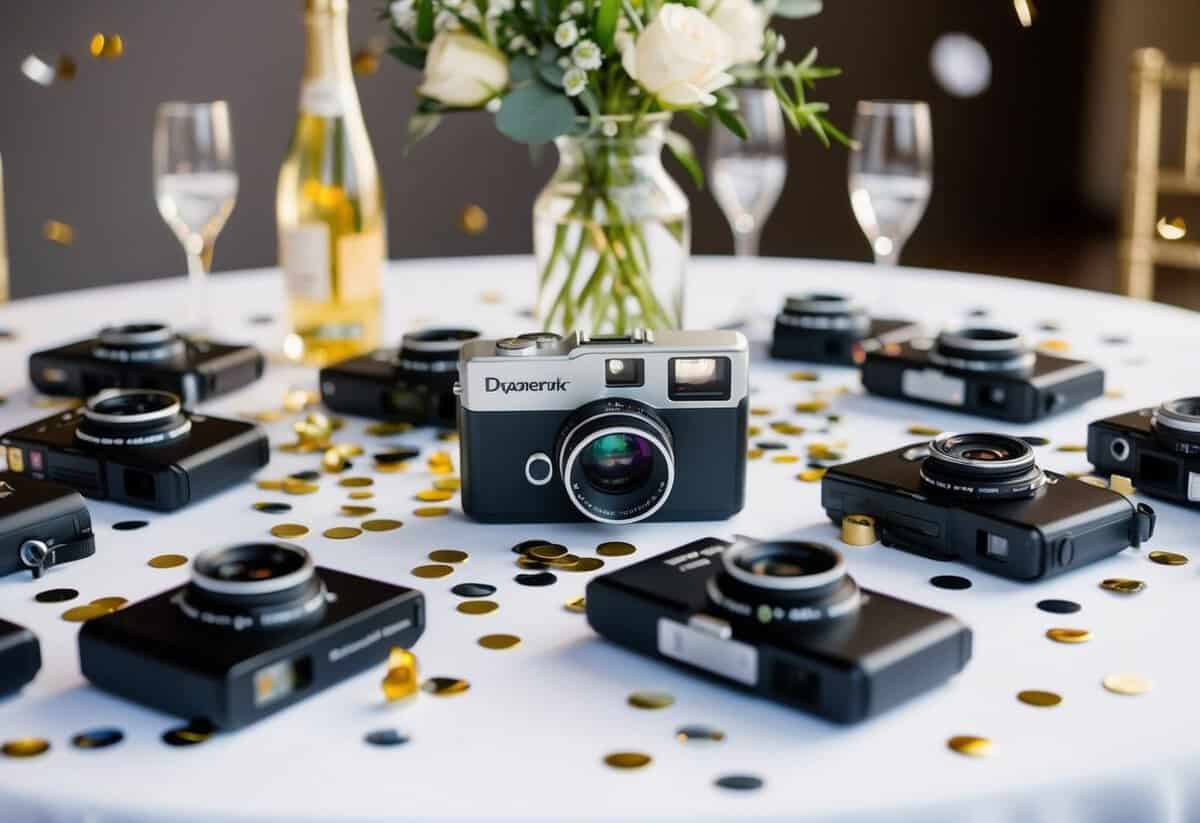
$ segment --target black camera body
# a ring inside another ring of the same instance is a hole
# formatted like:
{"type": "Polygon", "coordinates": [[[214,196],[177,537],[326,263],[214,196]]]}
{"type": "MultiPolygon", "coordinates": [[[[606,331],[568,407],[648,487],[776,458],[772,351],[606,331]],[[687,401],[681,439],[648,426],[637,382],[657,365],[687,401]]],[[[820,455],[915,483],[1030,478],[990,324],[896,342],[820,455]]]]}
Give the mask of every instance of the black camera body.
{"type": "Polygon", "coordinates": [[[36,480],[11,472],[0,472],[0,577],[29,570],[35,579],[39,578],[51,567],[91,556],[95,551],[94,537],[89,513],[81,496],[73,490],[60,485],[36,480]]]}
{"type": "Polygon", "coordinates": [[[1014,422],[1032,422],[1079,405],[1104,393],[1104,372],[1093,364],[1032,350],[1018,333],[993,328],[969,328],[940,334],[936,341],[918,338],[882,347],[866,354],[860,378],[868,393],[909,400],[975,415],[1014,422]]]}
{"type": "Polygon", "coordinates": [[[548,333],[466,343],[462,350],[459,422],[463,510],[482,522],[567,522],[589,519],[614,525],[644,520],[685,521],[724,519],[740,511],[744,502],[747,425],[748,359],[746,339],[736,332],[667,331],[654,333],[638,330],[626,337],[588,337],[578,333],[565,340],[548,333]]]}
{"type": "Polygon", "coordinates": [[[133,389],[108,389],[89,400],[81,409],[60,413],[0,436],[0,445],[6,447],[9,470],[34,478],[63,484],[88,497],[164,511],[176,510],[192,501],[227,489],[269,462],[268,438],[261,428],[250,423],[184,412],[178,397],[165,392],[133,389]]]}
{"type": "Polygon", "coordinates": [[[950,615],[858,587],[846,574],[840,554],[820,544],[789,542],[732,544],[708,537],[593,579],[586,589],[587,620],[596,632],[619,645],[709,674],[763,696],[839,723],[853,723],[871,717],[939,684],[961,671],[971,656],[971,630],[950,615]]]}
{"type": "Polygon", "coordinates": [[[995,434],[943,435],[930,443],[917,444],[833,467],[822,479],[822,505],[835,524],[851,514],[875,517],[880,543],[934,559],[958,560],[1008,578],[1027,581],[1044,579],[1138,546],[1152,536],[1155,519],[1154,511],[1113,491],[1038,468],[1029,446],[1019,439],[995,434]]]}
{"type": "Polygon", "coordinates": [[[333,411],[376,419],[405,422],[415,425],[436,425],[452,427],[456,424],[457,399],[453,391],[458,378],[458,356],[463,343],[481,336],[474,329],[433,328],[404,335],[400,348],[385,348],[323,368],[320,372],[322,402],[333,411]]]}
{"type": "Polygon", "coordinates": [[[14,694],[34,679],[41,666],[40,646],[37,637],[27,629],[0,618],[0,698],[14,694]]]}
{"type": "Polygon", "coordinates": [[[158,710],[188,718],[203,718],[224,729],[235,729],[253,723],[387,659],[391,647],[413,645],[424,629],[424,601],[420,591],[314,566],[306,551],[286,543],[242,544],[197,555],[190,583],[85,623],[78,635],[82,674],[99,688],[158,710]]]}
{"type": "Polygon", "coordinates": [[[865,360],[867,354],[890,344],[896,344],[920,334],[920,326],[906,320],[870,317],[864,308],[842,295],[823,293],[811,293],[787,297],[782,311],[776,316],[770,352],[772,358],[823,364],[857,366],[865,360]]]}
{"type": "Polygon", "coordinates": [[[179,396],[187,407],[248,385],[261,377],[265,367],[264,356],[254,346],[228,344],[183,336],[160,323],[140,323],[103,328],[97,337],[34,353],[29,360],[30,380],[43,394],[90,397],[107,388],[142,388],[166,391],[179,396]]]}
{"type": "Polygon", "coordinates": [[[1093,422],[1088,427],[1087,457],[1099,473],[1128,476],[1140,491],[1178,503],[1200,506],[1200,398],[1192,397],[1169,401],[1155,408],[1145,408],[1093,422]]]}

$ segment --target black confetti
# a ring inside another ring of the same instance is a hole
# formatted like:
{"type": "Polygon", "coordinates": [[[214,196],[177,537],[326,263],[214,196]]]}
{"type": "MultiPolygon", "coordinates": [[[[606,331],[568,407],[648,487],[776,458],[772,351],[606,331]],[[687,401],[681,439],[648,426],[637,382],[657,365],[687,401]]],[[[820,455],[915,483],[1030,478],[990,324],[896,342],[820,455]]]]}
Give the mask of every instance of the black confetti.
{"type": "Polygon", "coordinates": [[[255,314],[247,318],[247,322],[252,325],[269,325],[275,322],[274,316],[267,314],[255,314]]]}
{"type": "Polygon", "coordinates": [[[115,745],[124,740],[124,732],[117,728],[107,727],[82,732],[72,737],[71,742],[77,748],[89,750],[107,748],[115,745]]]}
{"type": "Polygon", "coordinates": [[[1045,599],[1037,602],[1037,608],[1046,612],[1058,614],[1069,614],[1077,612],[1081,610],[1081,605],[1074,601],[1062,599],[1045,599]]]}
{"type": "Polygon", "coordinates": [[[364,741],[370,745],[384,747],[391,747],[406,744],[411,738],[395,729],[379,729],[367,733],[364,737],[364,741]]]}
{"type": "Polygon", "coordinates": [[[131,531],[140,529],[145,527],[148,525],[148,521],[140,520],[130,520],[128,521],[121,521],[113,524],[112,529],[120,531],[131,531]]]}
{"type": "Polygon", "coordinates": [[[476,583],[460,583],[451,588],[451,592],[458,596],[466,598],[477,598],[490,596],[496,592],[496,587],[490,584],[476,583]]]}
{"type": "Polygon", "coordinates": [[[560,545],[551,541],[542,539],[530,539],[519,542],[512,547],[512,552],[518,554],[526,554],[533,548],[540,546],[547,546],[560,545]]]}
{"type": "Polygon", "coordinates": [[[1030,446],[1039,447],[1049,445],[1050,441],[1048,438],[1037,436],[1023,436],[1019,438],[1030,446]]]}
{"type": "Polygon", "coordinates": [[[1109,345],[1126,345],[1130,343],[1130,339],[1128,336],[1119,334],[1111,334],[1100,337],[1102,342],[1109,345]]]}
{"type": "Polygon", "coordinates": [[[765,451],[768,450],[785,450],[789,449],[789,445],[785,443],[774,441],[762,441],[754,444],[759,448],[765,451]]]}
{"type": "Polygon", "coordinates": [[[79,591],[71,588],[56,588],[43,591],[35,595],[35,601],[42,603],[60,603],[74,599],[79,596],[79,591]]]}
{"type": "Polygon", "coordinates": [[[253,505],[254,510],[264,513],[273,514],[285,513],[292,510],[292,505],[284,502],[260,502],[253,505]]]}
{"type": "Polygon", "coordinates": [[[990,310],[986,308],[976,307],[968,310],[967,314],[971,317],[984,317],[990,315],[990,310]]]}
{"type": "Polygon", "coordinates": [[[176,727],[164,732],[161,738],[163,742],[171,746],[182,747],[199,744],[207,741],[216,731],[212,723],[206,720],[197,718],[182,726],[176,727]]]}
{"type": "Polygon", "coordinates": [[[718,787],[726,789],[744,791],[758,790],[765,784],[763,779],[753,775],[737,774],[721,776],[714,782],[718,787]]]}
{"type": "Polygon", "coordinates": [[[375,453],[373,457],[376,462],[386,464],[405,462],[417,458],[420,453],[419,449],[411,447],[398,447],[387,451],[375,453]]]}
{"type": "Polygon", "coordinates": [[[557,581],[557,577],[552,573],[546,572],[517,574],[514,578],[515,582],[522,585],[539,587],[551,585],[557,581]]]}
{"type": "Polygon", "coordinates": [[[929,582],[936,587],[951,590],[962,590],[970,588],[973,585],[971,580],[967,578],[955,575],[939,575],[931,578],[929,582]]]}
{"type": "Polygon", "coordinates": [[[1043,321],[1036,326],[1039,331],[1050,333],[1055,333],[1061,331],[1062,327],[1057,321],[1043,321]]]}
{"type": "Polygon", "coordinates": [[[292,479],[304,482],[313,482],[318,480],[321,476],[320,472],[313,470],[306,470],[291,474],[288,476],[292,479]]]}

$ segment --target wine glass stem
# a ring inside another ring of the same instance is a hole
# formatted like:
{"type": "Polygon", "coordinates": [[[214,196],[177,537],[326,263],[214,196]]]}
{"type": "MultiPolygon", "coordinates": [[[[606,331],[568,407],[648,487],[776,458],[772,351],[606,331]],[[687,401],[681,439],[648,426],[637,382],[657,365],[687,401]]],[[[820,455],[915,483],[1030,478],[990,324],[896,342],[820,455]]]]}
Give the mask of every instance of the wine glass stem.
{"type": "Polygon", "coordinates": [[[206,330],[209,323],[207,281],[211,266],[214,243],[210,240],[204,240],[198,254],[187,248],[187,258],[189,289],[188,325],[193,330],[206,330]]]}
{"type": "Polygon", "coordinates": [[[874,253],[874,260],[877,265],[894,266],[898,266],[901,250],[901,246],[897,242],[888,254],[884,254],[874,253]]]}
{"type": "Polygon", "coordinates": [[[748,231],[734,231],[735,252],[735,256],[740,257],[757,257],[759,253],[759,249],[761,233],[761,229],[755,228],[748,231]]]}

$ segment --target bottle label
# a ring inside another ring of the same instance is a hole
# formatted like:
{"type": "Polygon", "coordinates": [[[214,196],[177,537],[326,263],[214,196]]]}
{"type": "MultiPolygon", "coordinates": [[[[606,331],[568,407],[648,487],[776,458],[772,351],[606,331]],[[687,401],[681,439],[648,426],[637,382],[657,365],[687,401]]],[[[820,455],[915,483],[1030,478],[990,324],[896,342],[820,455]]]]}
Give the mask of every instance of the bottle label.
{"type": "Polygon", "coordinates": [[[312,222],[297,225],[282,232],[280,255],[287,291],[290,296],[314,302],[330,300],[331,287],[329,227],[324,222],[312,222]]]}
{"type": "Polygon", "coordinates": [[[342,100],[342,93],[338,83],[327,80],[314,80],[303,83],[301,90],[299,108],[302,113],[323,117],[338,117],[344,114],[344,106],[342,100]]]}
{"type": "Polygon", "coordinates": [[[367,232],[342,235],[337,242],[337,258],[339,277],[338,288],[338,299],[348,302],[372,299],[380,293],[382,282],[382,265],[385,255],[383,231],[380,227],[367,232]]]}

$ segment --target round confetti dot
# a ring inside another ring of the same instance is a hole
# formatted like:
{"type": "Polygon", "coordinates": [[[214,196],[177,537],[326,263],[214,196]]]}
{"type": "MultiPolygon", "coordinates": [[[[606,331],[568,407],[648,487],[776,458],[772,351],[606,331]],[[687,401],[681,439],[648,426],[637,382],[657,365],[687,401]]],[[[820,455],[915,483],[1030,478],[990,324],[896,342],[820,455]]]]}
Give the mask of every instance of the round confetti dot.
{"type": "Polygon", "coordinates": [[[374,496],[374,492],[369,491],[358,490],[349,493],[348,498],[354,500],[363,500],[372,499],[374,496]]]}
{"type": "Polygon", "coordinates": [[[801,459],[796,455],[788,454],[786,455],[779,455],[772,458],[772,462],[778,464],[791,464],[798,463],[801,459]]]}
{"type": "Polygon", "coordinates": [[[621,769],[638,769],[649,765],[652,761],[651,756],[640,752],[615,752],[605,756],[604,763],[612,768],[621,769]]]}
{"type": "Polygon", "coordinates": [[[602,556],[609,557],[627,556],[635,553],[636,547],[629,543],[617,541],[601,543],[596,549],[596,553],[602,556]]]}
{"type": "Polygon", "coordinates": [[[931,578],[929,582],[934,586],[942,589],[953,590],[962,590],[971,588],[973,582],[967,578],[955,575],[939,575],[931,578]]]}
{"type": "Polygon", "coordinates": [[[215,728],[210,722],[199,719],[195,719],[184,725],[170,729],[161,736],[162,741],[168,745],[176,747],[185,747],[203,743],[210,739],[215,733],[215,728]]]}
{"type": "Polygon", "coordinates": [[[581,557],[569,565],[564,567],[564,570],[574,572],[589,572],[597,570],[604,566],[604,561],[599,558],[593,557],[581,557]]]}
{"type": "Polygon", "coordinates": [[[490,634],[480,637],[477,642],[481,646],[487,649],[494,650],[505,650],[513,648],[520,644],[521,640],[519,636],[508,634],[490,634]]]}
{"type": "Polygon", "coordinates": [[[414,515],[422,518],[441,517],[448,515],[450,511],[449,507],[433,506],[414,508],[414,515]]]}
{"type": "Polygon", "coordinates": [[[51,747],[49,741],[42,738],[28,737],[5,741],[0,747],[0,751],[7,757],[14,758],[29,758],[39,756],[46,753],[51,747]]]}
{"type": "Polygon", "coordinates": [[[1084,643],[1092,639],[1092,633],[1088,630],[1084,629],[1064,628],[1052,628],[1046,631],[1046,636],[1050,639],[1059,643],[1074,644],[1084,643]]]}
{"type": "Polygon", "coordinates": [[[1053,707],[1059,705],[1062,701],[1062,697],[1056,693],[1048,691],[1038,690],[1023,690],[1017,694],[1018,700],[1029,705],[1040,707],[1053,707]]]}
{"type": "Polygon", "coordinates": [[[289,475],[288,479],[305,482],[313,482],[319,480],[321,476],[319,472],[314,470],[305,470],[289,475]]]}
{"type": "Polygon", "coordinates": [[[527,586],[540,587],[547,586],[553,584],[557,581],[557,577],[551,572],[546,571],[542,572],[518,574],[514,577],[514,581],[521,585],[527,586]]]}
{"type": "Polygon", "coordinates": [[[140,529],[145,527],[148,525],[148,521],[140,520],[130,520],[128,521],[121,521],[113,524],[112,529],[120,531],[131,531],[140,529]]]}
{"type": "Polygon", "coordinates": [[[814,382],[820,379],[817,372],[811,371],[794,371],[789,374],[789,379],[798,382],[814,382]]]}
{"type": "Polygon", "coordinates": [[[575,613],[586,613],[586,601],[585,597],[580,596],[567,601],[564,604],[564,608],[568,611],[575,613]]]}
{"type": "Polygon", "coordinates": [[[520,568],[528,570],[544,570],[549,568],[548,563],[526,556],[521,556],[515,562],[520,568]]]}
{"type": "Polygon", "coordinates": [[[1081,610],[1081,605],[1074,601],[1063,599],[1045,599],[1037,602],[1037,608],[1046,612],[1058,614],[1069,614],[1077,612],[1081,610]]]}
{"type": "Polygon", "coordinates": [[[443,502],[452,499],[454,495],[452,491],[446,491],[435,489],[424,489],[416,492],[415,499],[421,502],[443,502]]]}
{"type": "Polygon", "coordinates": [[[528,555],[539,560],[547,561],[563,557],[568,555],[568,551],[566,547],[558,544],[544,544],[532,548],[528,551],[528,555]]]}
{"type": "Polygon", "coordinates": [[[359,536],[363,533],[361,529],[354,527],[343,526],[341,527],[335,527],[328,529],[323,532],[323,536],[329,539],[340,540],[351,539],[359,536]]]}
{"type": "Polygon", "coordinates": [[[917,436],[926,436],[933,437],[941,434],[943,432],[940,428],[923,425],[912,425],[907,428],[907,433],[917,436]]]}
{"type": "Polygon", "coordinates": [[[451,588],[451,592],[459,597],[470,598],[488,597],[496,592],[496,587],[490,584],[474,583],[460,583],[451,588]]]}
{"type": "Polygon", "coordinates": [[[284,502],[271,502],[257,502],[253,504],[253,509],[259,512],[267,514],[279,514],[288,512],[292,509],[292,505],[284,502]]]}
{"type": "Polygon", "coordinates": [[[715,784],[719,787],[724,789],[740,791],[751,791],[761,789],[764,784],[763,779],[753,775],[735,774],[722,776],[716,779],[715,784]]]}
{"type": "Polygon", "coordinates": [[[758,449],[765,451],[784,451],[789,448],[788,444],[776,441],[761,441],[755,444],[758,449]]]}
{"type": "Polygon", "coordinates": [[[70,622],[83,622],[105,616],[113,610],[104,607],[90,604],[71,608],[64,612],[61,616],[63,620],[70,622]]]}
{"type": "Polygon", "coordinates": [[[251,325],[261,326],[274,324],[275,320],[274,316],[267,314],[256,314],[248,317],[247,322],[251,325]]]}
{"type": "Polygon", "coordinates": [[[1037,447],[1047,446],[1051,441],[1047,438],[1039,436],[1021,436],[1020,439],[1030,446],[1037,447]]]}
{"type": "Polygon", "coordinates": [[[797,479],[803,482],[818,482],[825,476],[827,469],[823,467],[817,467],[815,468],[810,468],[796,475],[797,479]]]}
{"type": "Polygon", "coordinates": [[[365,521],[360,525],[364,530],[374,532],[384,532],[394,530],[399,528],[403,525],[401,521],[390,519],[375,519],[365,521]]]}
{"type": "Polygon", "coordinates": [[[150,558],[148,565],[153,568],[162,569],[173,568],[188,564],[188,557],[178,554],[164,554],[150,558]]]}
{"type": "Polygon", "coordinates": [[[987,738],[975,736],[964,735],[950,738],[947,742],[948,748],[962,755],[973,757],[985,757],[991,754],[994,748],[993,742],[987,738]]]}
{"type": "Polygon", "coordinates": [[[1057,447],[1055,451],[1066,453],[1081,453],[1086,452],[1086,445],[1082,444],[1062,444],[1057,447]]]}
{"type": "Polygon", "coordinates": [[[106,727],[85,731],[74,735],[71,739],[72,745],[80,749],[93,750],[111,747],[123,741],[125,736],[122,730],[111,727],[106,727]]]}
{"type": "Polygon", "coordinates": [[[486,615],[494,612],[499,608],[499,604],[494,601],[479,599],[473,599],[459,603],[456,608],[461,613],[471,615],[486,615]]]}
{"type": "Polygon", "coordinates": [[[120,596],[110,596],[96,599],[92,601],[90,605],[106,609],[109,611],[114,611],[122,607],[128,603],[128,599],[120,596]]]}
{"type": "Polygon", "coordinates": [[[1111,578],[1103,580],[1099,585],[1103,589],[1123,594],[1134,594],[1139,593],[1146,589],[1146,583],[1140,580],[1125,578],[1111,578]]]}
{"type": "Polygon", "coordinates": [[[381,747],[392,747],[405,744],[410,741],[410,737],[395,729],[379,729],[367,733],[364,737],[364,741],[369,745],[381,747]]]}
{"type": "Polygon", "coordinates": [[[540,539],[529,539],[520,542],[514,545],[511,550],[513,553],[525,555],[535,547],[547,545],[557,545],[548,540],[540,539]]]}
{"type": "Polygon", "coordinates": [[[437,549],[429,553],[428,558],[435,563],[443,563],[454,564],[466,562],[469,557],[467,552],[455,549],[437,549]]]}
{"type": "Polygon", "coordinates": [[[432,695],[441,697],[461,694],[471,689],[468,681],[459,678],[445,677],[440,676],[427,679],[422,685],[422,690],[432,695]]]}
{"type": "Polygon", "coordinates": [[[452,566],[439,564],[431,564],[429,565],[422,565],[414,568],[410,571],[415,576],[428,579],[441,578],[453,573],[454,569],[452,566]]]}
{"type": "Polygon", "coordinates": [[[273,536],[286,539],[303,537],[308,534],[309,530],[306,526],[300,524],[288,523],[274,525],[269,531],[273,536]]]}
{"type": "Polygon", "coordinates": [[[680,743],[703,742],[721,742],[725,740],[726,736],[724,732],[709,726],[695,724],[682,726],[675,731],[675,737],[680,743]]]}
{"type": "Polygon", "coordinates": [[[79,597],[79,591],[71,588],[55,588],[43,591],[36,594],[34,599],[38,602],[43,603],[56,603],[65,602],[79,597]]]}
{"type": "Polygon", "coordinates": [[[1184,565],[1188,562],[1188,558],[1184,555],[1173,552],[1160,550],[1149,552],[1148,558],[1153,562],[1161,565],[1174,566],[1184,565]]]}
{"type": "Polygon", "coordinates": [[[675,702],[675,696],[665,692],[650,692],[644,691],[631,693],[626,700],[629,705],[636,708],[650,710],[655,710],[671,707],[675,702]]]}
{"type": "Polygon", "coordinates": [[[339,486],[349,488],[358,488],[371,486],[375,481],[369,477],[347,477],[339,480],[339,486]]]}
{"type": "Polygon", "coordinates": [[[1142,676],[1135,674],[1110,674],[1104,677],[1102,684],[1105,689],[1113,693],[1130,696],[1143,694],[1151,690],[1153,686],[1152,681],[1142,676]]]}
{"type": "Polygon", "coordinates": [[[376,509],[370,506],[356,505],[342,505],[339,512],[343,515],[358,517],[363,517],[375,513],[376,509]]]}

